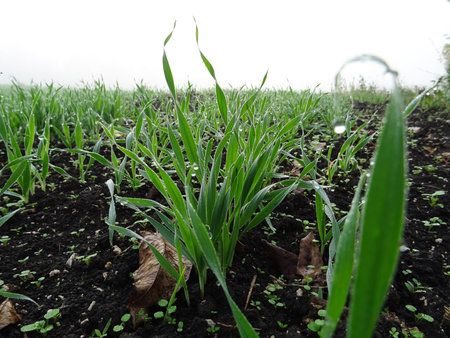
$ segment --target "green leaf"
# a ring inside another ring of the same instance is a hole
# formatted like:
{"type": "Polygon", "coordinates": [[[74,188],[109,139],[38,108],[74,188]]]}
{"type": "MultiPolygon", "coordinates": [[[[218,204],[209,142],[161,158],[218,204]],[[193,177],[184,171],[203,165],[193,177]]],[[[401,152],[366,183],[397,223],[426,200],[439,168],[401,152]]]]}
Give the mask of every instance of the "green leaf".
{"type": "Polygon", "coordinates": [[[346,218],[337,248],[331,285],[328,284],[329,294],[326,313],[327,319],[323,328],[321,337],[331,337],[337,323],[341,314],[347,298],[353,271],[355,246],[355,241],[356,231],[358,227],[359,213],[359,204],[361,192],[365,182],[366,175],[362,174],[361,178],[352,202],[350,210],[346,218]]]}
{"type": "Polygon", "coordinates": [[[0,289],[0,296],[1,296],[12,299],[23,300],[29,301],[33,303],[39,307],[39,304],[37,303],[32,299],[24,295],[16,293],[7,292],[0,289]]]}
{"type": "Polygon", "coordinates": [[[387,293],[397,262],[403,227],[404,217],[406,185],[406,160],[405,123],[402,108],[403,104],[400,90],[395,87],[386,115],[386,121],[378,140],[375,156],[375,163],[372,170],[365,205],[363,209],[358,259],[352,296],[351,300],[348,327],[349,337],[369,337],[374,328],[385,297],[387,293]]]}
{"type": "Polygon", "coordinates": [[[258,337],[258,336],[250,324],[231,297],[228,290],[222,270],[219,258],[217,254],[204,224],[202,223],[200,218],[190,204],[187,205],[189,214],[192,220],[194,232],[203,254],[209,266],[215,275],[221,286],[225,294],[231,308],[232,312],[240,333],[241,337],[258,337]]]}
{"type": "Polygon", "coordinates": [[[18,212],[22,210],[23,210],[23,208],[19,208],[1,217],[0,218],[0,227],[4,224],[13,216],[18,212]]]}
{"type": "Polygon", "coordinates": [[[27,160],[23,160],[21,164],[14,170],[8,179],[3,187],[0,191],[0,195],[1,195],[11,187],[22,175],[29,164],[27,160]]]}

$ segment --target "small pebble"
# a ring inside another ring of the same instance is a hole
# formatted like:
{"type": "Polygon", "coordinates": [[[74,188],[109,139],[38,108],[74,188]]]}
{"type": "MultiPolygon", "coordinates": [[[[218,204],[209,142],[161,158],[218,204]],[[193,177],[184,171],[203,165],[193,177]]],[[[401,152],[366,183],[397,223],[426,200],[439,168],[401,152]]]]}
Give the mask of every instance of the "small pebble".
{"type": "Polygon", "coordinates": [[[216,324],[213,320],[209,319],[206,319],[206,324],[207,322],[208,327],[212,327],[216,326],[216,324]]]}
{"type": "Polygon", "coordinates": [[[122,251],[117,245],[114,245],[113,248],[113,253],[117,255],[119,255],[123,252],[122,251]]]}
{"type": "Polygon", "coordinates": [[[61,273],[60,270],[56,269],[54,270],[53,270],[49,272],[49,276],[50,278],[56,276],[54,275],[59,275],[61,273]]]}
{"type": "Polygon", "coordinates": [[[66,266],[69,268],[71,268],[71,267],[76,256],[76,255],[77,254],[73,253],[66,262],[66,266]]]}
{"type": "Polygon", "coordinates": [[[113,263],[109,261],[105,264],[105,268],[107,269],[111,268],[112,264],[113,263]]]}
{"type": "Polygon", "coordinates": [[[437,244],[441,244],[443,241],[443,239],[442,238],[439,238],[435,239],[435,241],[437,244]]]}
{"type": "Polygon", "coordinates": [[[96,302],[94,301],[92,301],[88,308],[88,311],[91,311],[94,306],[95,306],[96,302]]]}

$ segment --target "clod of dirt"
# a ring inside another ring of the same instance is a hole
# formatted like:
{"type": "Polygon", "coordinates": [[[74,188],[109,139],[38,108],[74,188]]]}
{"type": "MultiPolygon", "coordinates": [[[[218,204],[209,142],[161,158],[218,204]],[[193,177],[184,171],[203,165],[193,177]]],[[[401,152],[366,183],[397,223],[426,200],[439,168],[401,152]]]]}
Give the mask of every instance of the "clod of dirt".
{"type": "Polygon", "coordinates": [[[14,324],[20,321],[21,317],[16,311],[13,304],[10,299],[5,299],[0,305],[0,330],[7,326],[11,324],[14,324]]]}
{"type": "MultiPolygon", "coordinates": [[[[142,240],[139,250],[139,268],[133,273],[134,281],[134,290],[132,295],[128,301],[128,304],[133,321],[133,326],[137,327],[140,322],[142,311],[154,305],[161,299],[169,299],[174,291],[177,281],[168,274],[160,264],[148,245],[142,240]]],[[[171,264],[178,271],[179,262],[176,249],[169,243],[159,233],[145,232],[141,234],[147,242],[154,246],[171,264]]],[[[182,259],[182,264],[186,267],[184,277],[188,281],[192,267],[192,263],[183,256],[182,259]]]]}

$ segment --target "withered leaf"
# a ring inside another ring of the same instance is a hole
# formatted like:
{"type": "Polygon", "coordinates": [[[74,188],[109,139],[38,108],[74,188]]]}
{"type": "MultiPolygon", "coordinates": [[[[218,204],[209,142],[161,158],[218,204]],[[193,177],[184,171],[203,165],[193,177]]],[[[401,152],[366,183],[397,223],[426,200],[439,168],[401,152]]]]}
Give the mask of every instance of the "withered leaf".
{"type": "Polygon", "coordinates": [[[270,257],[279,271],[288,278],[293,278],[297,275],[305,277],[314,277],[321,273],[323,264],[322,258],[318,247],[314,241],[314,235],[311,231],[307,236],[300,240],[300,248],[298,256],[293,253],[264,241],[266,249],[268,252],[270,257]]]}
{"type": "MultiPolygon", "coordinates": [[[[133,273],[134,281],[134,291],[128,302],[133,321],[134,326],[139,324],[138,312],[154,305],[161,299],[169,299],[173,292],[176,285],[177,281],[168,274],[161,266],[153,253],[146,243],[142,241],[139,250],[139,268],[133,273]]],[[[166,241],[160,233],[145,232],[141,234],[145,240],[155,247],[171,264],[177,271],[179,266],[177,251],[171,244],[166,241]]],[[[183,256],[182,259],[182,264],[186,267],[184,277],[188,280],[192,267],[192,263],[183,256]]]]}
{"type": "Polygon", "coordinates": [[[287,278],[294,278],[296,274],[297,256],[293,253],[286,250],[270,243],[264,241],[265,246],[268,253],[277,269],[287,278]]]}
{"type": "Polygon", "coordinates": [[[21,320],[21,316],[17,313],[11,300],[9,299],[5,299],[0,305],[0,330],[7,326],[11,324],[15,324],[21,320]]]}
{"type": "Polygon", "coordinates": [[[300,240],[300,246],[296,269],[297,274],[306,277],[313,277],[321,273],[321,268],[323,265],[322,257],[320,251],[318,247],[314,241],[314,235],[311,231],[307,236],[300,240]]]}

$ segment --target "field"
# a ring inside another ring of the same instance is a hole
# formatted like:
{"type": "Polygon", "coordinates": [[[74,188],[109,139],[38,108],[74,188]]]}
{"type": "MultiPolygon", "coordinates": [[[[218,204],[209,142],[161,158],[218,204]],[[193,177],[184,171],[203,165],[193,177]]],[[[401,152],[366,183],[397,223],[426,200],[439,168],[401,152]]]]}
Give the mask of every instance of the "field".
{"type": "Polygon", "coordinates": [[[372,334],[376,337],[445,337],[450,335],[448,237],[449,205],[448,187],[450,148],[450,108],[447,87],[439,85],[406,109],[396,96],[410,103],[420,92],[403,89],[393,94],[365,86],[330,93],[265,90],[261,88],[223,91],[218,83],[213,91],[174,90],[168,63],[164,63],[169,92],[155,91],[140,85],[133,91],[106,88],[102,82],[76,89],[59,87],[53,84],[25,86],[17,83],[0,88],[0,296],[0,337],[89,337],[253,336],[256,332],[262,337],[316,337],[321,329],[323,335],[359,337],[372,334]],[[157,230],[164,238],[148,234],[157,230]],[[144,235],[151,247],[140,241],[144,235]]]}

